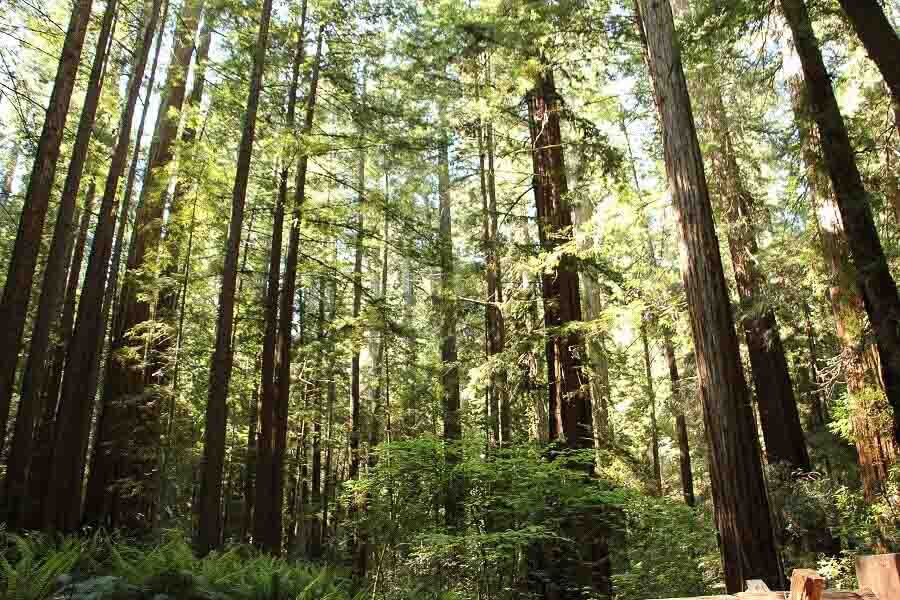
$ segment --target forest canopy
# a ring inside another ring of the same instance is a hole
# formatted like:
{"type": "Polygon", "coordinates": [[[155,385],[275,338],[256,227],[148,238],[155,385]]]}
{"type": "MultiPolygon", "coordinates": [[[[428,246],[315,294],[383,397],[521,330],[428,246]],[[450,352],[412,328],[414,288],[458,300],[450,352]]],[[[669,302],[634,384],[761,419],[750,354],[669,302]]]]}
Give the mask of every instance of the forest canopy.
{"type": "Polygon", "coordinates": [[[900,549],[900,295],[900,7],[892,0],[8,0],[0,5],[0,589],[3,598],[275,598],[284,597],[638,599],[741,592],[752,578],[782,590],[793,567],[817,568],[837,587],[854,588],[853,559],[900,549]]]}

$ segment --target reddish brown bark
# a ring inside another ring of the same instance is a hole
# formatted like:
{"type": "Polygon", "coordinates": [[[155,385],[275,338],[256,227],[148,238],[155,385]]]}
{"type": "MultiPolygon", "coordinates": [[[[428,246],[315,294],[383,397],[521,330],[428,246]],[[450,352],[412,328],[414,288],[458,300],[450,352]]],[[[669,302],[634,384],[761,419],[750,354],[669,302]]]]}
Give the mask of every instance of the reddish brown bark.
{"type": "MultiPolygon", "coordinates": [[[[275,510],[273,514],[273,528],[279,532],[279,548],[272,550],[280,552],[282,521],[282,507],[284,503],[284,466],[287,443],[287,424],[291,379],[293,317],[295,313],[295,297],[297,285],[300,228],[305,195],[308,155],[301,152],[295,174],[295,187],[287,252],[279,306],[279,331],[277,385],[277,404],[275,410],[272,461],[272,493],[275,510]]],[[[324,27],[320,26],[317,39],[317,47],[311,75],[302,130],[303,134],[308,134],[312,128],[317,97],[324,27]]]]}
{"type": "MultiPolygon", "coordinates": [[[[276,348],[279,322],[278,317],[279,290],[284,214],[287,200],[289,167],[286,160],[281,170],[273,221],[268,277],[264,309],[265,322],[261,364],[260,399],[260,428],[257,443],[257,462],[256,487],[262,492],[255,501],[253,528],[253,540],[255,545],[270,551],[280,548],[281,528],[276,529],[275,513],[280,512],[281,507],[274,504],[275,500],[273,485],[274,468],[273,443],[275,434],[274,423],[278,393],[275,377],[276,369],[276,348]]],[[[303,2],[301,24],[294,54],[291,83],[289,87],[285,127],[292,133],[295,125],[296,99],[301,66],[304,59],[304,34],[307,2],[303,2]]]]}
{"type": "Polygon", "coordinates": [[[34,319],[29,355],[24,372],[13,439],[7,465],[7,472],[5,480],[6,522],[12,527],[22,526],[21,518],[25,513],[23,504],[27,497],[27,481],[33,445],[35,421],[42,411],[41,401],[47,369],[51,330],[59,314],[72,242],[75,204],[78,197],[101,92],[107,56],[117,8],[117,0],[108,0],[102,21],[75,141],[59,206],[52,240],[46,262],[37,313],[34,319]]]}
{"type": "Polygon", "coordinates": [[[764,297],[765,277],[759,268],[756,232],[755,199],[744,184],[737,160],[729,121],[719,89],[712,89],[708,104],[709,128],[717,146],[710,152],[712,170],[717,181],[719,202],[727,220],[727,235],[738,294],[741,303],[740,318],[750,359],[752,376],[768,462],[772,464],[783,463],[793,470],[809,472],[811,467],[788,366],[775,313],[764,297]]]}
{"type": "Polygon", "coordinates": [[[763,578],[773,589],[781,579],[750,398],[740,363],[740,356],[714,223],[706,179],[675,31],[672,9],[668,0],[636,0],[636,6],[662,129],[666,169],[680,228],[682,248],[682,276],[687,296],[698,369],[700,394],[703,406],[709,457],[709,469],[727,588],[730,594],[742,591],[747,578],[763,578]]]}
{"type": "Polygon", "coordinates": [[[891,93],[896,110],[900,111],[900,55],[900,38],[885,14],[878,0],[839,0],[854,30],[862,42],[870,58],[878,67],[891,93]]]}
{"type": "Polygon", "coordinates": [[[208,396],[205,419],[206,428],[201,478],[197,546],[199,554],[205,555],[220,544],[222,532],[221,501],[224,463],[225,459],[227,398],[233,362],[232,340],[238,259],[249,175],[263,75],[265,67],[273,0],[263,0],[254,54],[250,86],[239,147],[236,173],[232,196],[232,208],[219,297],[215,345],[210,368],[208,396]]]}
{"type": "Polygon", "coordinates": [[[858,169],[853,148],[827,72],[804,0],[781,0],[781,6],[792,32],[794,42],[802,65],[809,104],[818,129],[824,162],[829,174],[853,264],[858,287],[875,336],[885,394],[894,410],[894,441],[900,443],[900,297],[881,244],[872,214],[870,199],[858,169]]]}
{"type": "MultiPolygon", "coordinates": [[[[879,372],[878,350],[865,335],[867,323],[864,302],[856,280],[843,224],[820,153],[817,130],[813,126],[803,81],[795,77],[791,82],[794,117],[800,135],[801,151],[811,203],[816,212],[820,248],[829,280],[828,296],[835,319],[837,336],[847,361],[847,383],[851,412],[851,430],[856,446],[864,494],[869,501],[875,501],[883,489],[890,468],[896,459],[897,449],[891,433],[891,427],[879,372]]],[[[811,344],[811,356],[815,356],[815,348],[811,344]]],[[[824,423],[824,413],[819,416],[824,423]]]]}
{"type": "Polygon", "coordinates": [[[0,354],[0,450],[4,444],[16,372],[43,231],[70,103],[92,7],[92,0],[79,0],[74,3],[57,68],[55,79],[38,144],[28,184],[0,304],[0,354]]]}
{"type": "Polygon", "coordinates": [[[161,0],[154,0],[129,82],[117,140],[112,154],[80,302],[73,337],[69,348],[56,425],[54,451],[50,474],[53,485],[46,496],[44,511],[44,528],[50,531],[73,532],[80,526],[82,502],[82,483],[93,402],[93,384],[96,380],[102,341],[105,335],[105,327],[101,317],[106,287],[106,277],[112,246],[115,224],[116,192],[126,161],[134,112],[161,7],[161,0]]]}

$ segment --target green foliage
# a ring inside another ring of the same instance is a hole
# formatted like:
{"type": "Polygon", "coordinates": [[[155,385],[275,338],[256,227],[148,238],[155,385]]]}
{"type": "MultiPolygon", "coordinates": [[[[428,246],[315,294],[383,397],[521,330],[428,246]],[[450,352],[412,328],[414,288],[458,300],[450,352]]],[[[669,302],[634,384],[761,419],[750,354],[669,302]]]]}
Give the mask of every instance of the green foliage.
{"type": "Polygon", "coordinates": [[[614,574],[614,585],[618,598],[650,598],[699,596],[713,593],[723,576],[716,541],[715,528],[710,514],[702,508],[693,508],[670,498],[658,498],[630,492],[621,506],[625,516],[620,543],[622,548],[621,571],[614,574]]]}
{"type": "Polygon", "coordinates": [[[2,600],[43,600],[50,597],[66,584],[67,596],[84,600],[101,600],[113,598],[150,598],[163,594],[184,600],[267,600],[273,598],[273,585],[277,585],[280,598],[297,600],[318,599],[348,600],[353,597],[348,581],[339,572],[331,568],[263,555],[248,547],[236,546],[198,559],[180,532],[167,532],[159,543],[144,545],[99,533],[90,538],[69,537],[56,540],[37,534],[25,536],[6,534],[6,549],[0,556],[0,586],[2,600]]]}

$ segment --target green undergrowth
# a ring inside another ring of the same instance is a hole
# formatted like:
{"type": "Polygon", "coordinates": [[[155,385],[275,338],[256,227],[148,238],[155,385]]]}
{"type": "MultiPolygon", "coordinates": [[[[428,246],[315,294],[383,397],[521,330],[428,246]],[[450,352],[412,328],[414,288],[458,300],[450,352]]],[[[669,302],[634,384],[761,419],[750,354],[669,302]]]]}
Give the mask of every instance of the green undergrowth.
{"type": "Polygon", "coordinates": [[[0,558],[0,599],[5,600],[42,600],[52,598],[79,600],[254,600],[258,599],[305,600],[310,599],[350,600],[363,594],[354,594],[348,578],[338,570],[320,565],[266,556],[244,546],[235,546],[198,559],[180,532],[167,532],[160,543],[143,544],[98,532],[89,537],[54,538],[39,534],[2,534],[3,548],[0,558]]]}

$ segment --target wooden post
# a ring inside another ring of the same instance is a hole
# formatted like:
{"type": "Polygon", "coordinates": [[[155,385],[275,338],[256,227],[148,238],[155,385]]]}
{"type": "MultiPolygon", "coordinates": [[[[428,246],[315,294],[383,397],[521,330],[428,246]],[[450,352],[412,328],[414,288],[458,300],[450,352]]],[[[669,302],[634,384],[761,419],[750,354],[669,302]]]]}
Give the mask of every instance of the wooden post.
{"type": "Polygon", "coordinates": [[[808,569],[795,569],[791,575],[790,600],[822,600],[825,588],[825,579],[812,570],[808,569]]]}
{"type": "Polygon", "coordinates": [[[879,600],[900,600],[900,554],[880,554],[882,555],[861,556],[856,559],[856,570],[860,588],[864,590],[868,589],[875,593],[879,600]]]}

